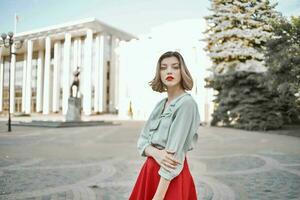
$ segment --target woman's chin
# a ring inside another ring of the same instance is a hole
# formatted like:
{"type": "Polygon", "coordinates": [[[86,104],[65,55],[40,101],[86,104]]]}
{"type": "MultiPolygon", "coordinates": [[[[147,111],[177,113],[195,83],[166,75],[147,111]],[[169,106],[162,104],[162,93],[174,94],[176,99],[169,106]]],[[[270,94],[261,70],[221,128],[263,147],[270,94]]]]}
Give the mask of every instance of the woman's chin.
{"type": "Polygon", "coordinates": [[[167,88],[173,88],[177,87],[178,84],[166,84],[167,88]]]}

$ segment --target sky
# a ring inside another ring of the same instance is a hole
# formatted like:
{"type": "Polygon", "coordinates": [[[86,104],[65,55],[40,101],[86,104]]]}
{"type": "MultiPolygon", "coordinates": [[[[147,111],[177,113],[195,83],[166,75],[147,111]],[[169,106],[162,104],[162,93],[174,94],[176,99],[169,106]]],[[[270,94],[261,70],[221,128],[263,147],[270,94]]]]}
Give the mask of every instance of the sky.
{"type": "MultiPolygon", "coordinates": [[[[94,17],[110,25],[135,35],[148,33],[152,28],[163,24],[169,22],[185,19],[194,19],[201,18],[209,14],[210,0],[75,0],[0,0],[0,33],[14,30],[14,15],[16,12],[20,19],[17,28],[17,32],[27,31],[67,22],[78,20],[85,18],[94,17]]],[[[280,4],[275,8],[286,16],[296,15],[300,15],[300,0],[276,0],[280,4]]]]}

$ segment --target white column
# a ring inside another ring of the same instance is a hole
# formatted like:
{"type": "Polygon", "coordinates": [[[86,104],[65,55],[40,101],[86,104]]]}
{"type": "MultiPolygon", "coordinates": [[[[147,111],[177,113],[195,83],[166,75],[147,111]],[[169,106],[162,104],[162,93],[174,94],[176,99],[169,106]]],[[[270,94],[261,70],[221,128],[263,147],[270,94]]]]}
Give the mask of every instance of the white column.
{"type": "Polygon", "coordinates": [[[100,76],[100,53],[103,53],[101,52],[100,51],[100,37],[99,33],[96,37],[95,42],[95,64],[94,81],[94,87],[95,85],[94,94],[94,111],[95,113],[99,112],[99,92],[100,82],[99,84],[100,76]]]}
{"type": "Polygon", "coordinates": [[[91,113],[91,91],[92,83],[91,79],[92,59],[92,51],[93,33],[91,29],[87,30],[87,34],[86,36],[84,50],[85,48],[84,55],[84,63],[83,74],[84,78],[83,87],[83,111],[85,115],[90,115],[91,113]]]}
{"type": "Polygon", "coordinates": [[[26,79],[26,89],[25,112],[26,114],[30,114],[31,112],[31,101],[32,93],[31,89],[32,69],[32,58],[33,44],[32,40],[28,40],[27,43],[27,62],[26,79]]]}
{"type": "Polygon", "coordinates": [[[80,37],[77,42],[78,48],[78,52],[77,50],[78,57],[77,64],[82,67],[82,41],[80,37]]]}
{"type": "Polygon", "coordinates": [[[60,57],[61,53],[60,52],[61,48],[61,44],[60,41],[58,41],[54,43],[54,61],[53,78],[53,109],[52,107],[53,112],[58,112],[59,110],[59,106],[60,88],[60,57]]]}
{"type": "Polygon", "coordinates": [[[75,39],[73,43],[73,71],[75,71],[78,65],[78,39],[75,39]]]}
{"type": "Polygon", "coordinates": [[[99,58],[100,62],[99,63],[99,79],[98,81],[99,85],[99,89],[98,87],[99,93],[98,106],[99,112],[103,112],[105,108],[106,100],[106,75],[107,71],[106,66],[106,58],[105,53],[106,43],[106,39],[107,35],[106,34],[102,34],[100,37],[100,43],[99,58]]]}
{"type": "Polygon", "coordinates": [[[26,82],[27,66],[27,53],[24,53],[23,69],[22,80],[22,112],[25,112],[26,102],[26,82]]]}
{"type": "Polygon", "coordinates": [[[38,112],[42,112],[43,98],[43,90],[44,70],[44,54],[43,50],[39,50],[38,54],[37,69],[37,84],[36,103],[36,111],[38,112]]]}
{"type": "Polygon", "coordinates": [[[109,86],[110,90],[109,95],[109,110],[110,112],[114,112],[115,111],[116,103],[116,97],[118,96],[117,91],[118,93],[117,82],[118,76],[117,71],[118,73],[117,66],[117,60],[116,53],[115,51],[118,45],[118,42],[116,37],[112,35],[111,38],[111,50],[110,61],[111,59],[110,66],[110,73],[109,86]]]}
{"type": "MultiPolygon", "coordinates": [[[[78,40],[78,56],[77,65],[80,66],[80,71],[82,72],[83,71],[82,56],[82,41],[80,37],[78,40]]],[[[80,83],[79,90],[81,95],[83,90],[83,84],[82,86],[83,81],[83,77],[81,72],[80,78],[80,83]]]]}
{"type": "Polygon", "coordinates": [[[2,49],[0,46],[0,112],[4,111],[3,110],[3,88],[4,76],[3,72],[4,73],[3,56],[2,58],[2,49]]]}
{"type": "Polygon", "coordinates": [[[49,114],[50,110],[50,74],[51,56],[51,39],[50,37],[46,37],[45,42],[45,58],[44,75],[44,81],[43,98],[43,114],[49,114]]]}
{"type": "Polygon", "coordinates": [[[119,106],[119,96],[120,92],[119,83],[120,78],[119,67],[120,66],[119,63],[120,62],[119,53],[118,54],[116,50],[119,46],[119,42],[120,42],[119,38],[116,38],[116,41],[114,53],[115,57],[114,55],[115,63],[115,87],[114,98],[115,96],[114,108],[119,110],[120,109],[119,106]]]}
{"type": "Polygon", "coordinates": [[[63,88],[62,107],[62,111],[64,115],[66,115],[68,107],[68,99],[70,95],[70,59],[71,41],[71,35],[70,33],[66,33],[65,36],[64,48],[63,65],[63,88]]]}

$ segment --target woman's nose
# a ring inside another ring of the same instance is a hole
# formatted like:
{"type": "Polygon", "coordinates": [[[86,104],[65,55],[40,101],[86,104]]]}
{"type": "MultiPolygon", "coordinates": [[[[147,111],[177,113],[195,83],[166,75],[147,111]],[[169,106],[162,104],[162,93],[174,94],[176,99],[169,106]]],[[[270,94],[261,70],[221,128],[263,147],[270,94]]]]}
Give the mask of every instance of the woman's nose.
{"type": "Polygon", "coordinates": [[[172,72],[172,68],[170,66],[169,68],[168,66],[167,71],[168,74],[172,72]]]}

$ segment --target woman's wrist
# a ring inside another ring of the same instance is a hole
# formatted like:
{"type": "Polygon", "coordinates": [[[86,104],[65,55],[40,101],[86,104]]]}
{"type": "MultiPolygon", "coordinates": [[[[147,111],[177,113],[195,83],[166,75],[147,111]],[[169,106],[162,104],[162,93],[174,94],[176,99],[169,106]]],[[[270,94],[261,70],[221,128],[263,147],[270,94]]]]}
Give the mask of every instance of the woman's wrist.
{"type": "Polygon", "coordinates": [[[162,194],[161,192],[157,191],[156,190],[155,196],[154,194],[153,200],[163,200],[165,196],[165,193],[162,194]]]}
{"type": "Polygon", "coordinates": [[[163,200],[165,196],[169,186],[170,182],[170,181],[162,177],[161,177],[157,188],[156,191],[155,196],[154,194],[153,200],[163,200]]]}

